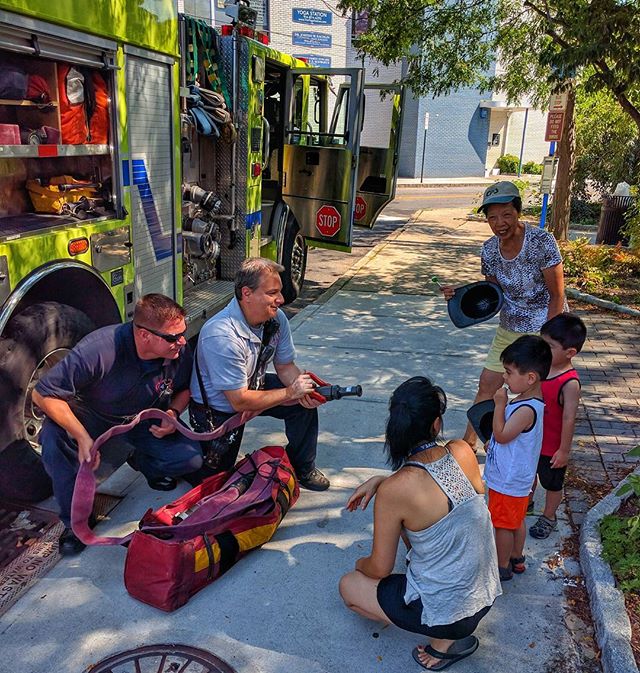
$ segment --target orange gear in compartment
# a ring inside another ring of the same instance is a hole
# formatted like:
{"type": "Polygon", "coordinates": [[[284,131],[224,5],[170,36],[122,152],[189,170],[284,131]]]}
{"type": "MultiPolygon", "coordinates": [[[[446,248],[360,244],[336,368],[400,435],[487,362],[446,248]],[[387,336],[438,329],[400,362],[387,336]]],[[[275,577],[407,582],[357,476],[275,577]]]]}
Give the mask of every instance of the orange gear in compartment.
{"type": "Polygon", "coordinates": [[[103,76],[100,72],[94,71],[92,75],[95,97],[95,108],[89,124],[90,132],[90,143],[95,144],[107,144],[109,132],[109,97],[107,85],[103,76]]]}
{"type": "Polygon", "coordinates": [[[62,144],[107,144],[108,140],[109,118],[109,96],[106,82],[101,73],[96,71],[81,70],[72,65],[58,65],[58,85],[62,144]],[[89,117],[88,95],[94,98],[93,112],[89,117]],[[91,83],[88,87],[86,79],[90,75],[91,83]]]}

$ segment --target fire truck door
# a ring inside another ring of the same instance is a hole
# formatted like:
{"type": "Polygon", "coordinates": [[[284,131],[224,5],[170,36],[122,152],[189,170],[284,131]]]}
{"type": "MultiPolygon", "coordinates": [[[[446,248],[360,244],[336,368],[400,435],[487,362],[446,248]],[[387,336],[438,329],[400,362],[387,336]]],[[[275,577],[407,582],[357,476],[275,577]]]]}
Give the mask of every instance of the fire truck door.
{"type": "Polygon", "coordinates": [[[282,193],[284,201],[290,206],[304,236],[311,242],[316,241],[340,250],[351,251],[352,215],[354,206],[362,104],[362,68],[334,69],[291,69],[287,74],[285,137],[283,157],[282,193]],[[324,76],[338,77],[346,80],[336,104],[331,129],[327,129],[329,86],[324,76]]]}
{"type": "Polygon", "coordinates": [[[372,228],[377,218],[383,209],[395,196],[401,135],[404,89],[400,84],[364,84],[364,122],[362,126],[358,169],[356,199],[354,213],[354,224],[372,228]],[[381,98],[381,92],[385,92],[385,96],[381,98]]]}

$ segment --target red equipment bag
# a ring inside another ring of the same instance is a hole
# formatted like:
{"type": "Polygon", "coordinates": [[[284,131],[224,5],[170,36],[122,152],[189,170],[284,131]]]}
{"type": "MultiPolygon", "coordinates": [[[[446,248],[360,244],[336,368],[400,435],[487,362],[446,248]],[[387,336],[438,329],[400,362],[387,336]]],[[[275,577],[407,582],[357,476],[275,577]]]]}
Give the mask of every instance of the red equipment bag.
{"type": "Polygon", "coordinates": [[[141,530],[135,532],[128,547],[124,573],[125,587],[134,598],[165,611],[173,611],[186,603],[191,596],[218,578],[248,552],[270,540],[287,512],[299,496],[299,487],[285,451],[281,446],[261,448],[238,462],[233,471],[212,476],[174,502],[144,516],[141,522],[141,530]]]}
{"type": "Polygon", "coordinates": [[[165,611],[172,611],[185,604],[191,596],[219,577],[249,551],[270,540],[288,510],[299,497],[299,486],[284,448],[276,446],[262,448],[238,462],[233,470],[212,476],[174,502],[154,512],[150,510],[143,516],[138,530],[124,537],[97,537],[87,524],[93,507],[96,483],[93,465],[99,448],[114,436],[126,433],[141,421],[152,419],[165,420],[187,437],[202,441],[214,439],[242,425],[259,412],[238,413],[210,433],[195,433],[165,412],[154,408],[141,411],[130,423],[112,427],[96,439],[92,448],[92,462],[83,462],[76,478],[71,510],[72,529],[81,541],[90,545],[128,545],[124,576],[126,588],[133,597],[165,611]]]}

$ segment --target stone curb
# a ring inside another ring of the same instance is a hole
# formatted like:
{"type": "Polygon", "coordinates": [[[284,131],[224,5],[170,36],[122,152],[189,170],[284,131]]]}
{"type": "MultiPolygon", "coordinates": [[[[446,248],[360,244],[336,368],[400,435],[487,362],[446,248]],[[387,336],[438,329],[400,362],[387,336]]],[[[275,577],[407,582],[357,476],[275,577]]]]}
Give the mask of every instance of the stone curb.
{"type": "Polygon", "coordinates": [[[609,310],[629,315],[640,317],[640,310],[635,309],[593,296],[589,294],[583,293],[573,288],[566,288],[565,291],[566,295],[572,298],[609,310]]]}
{"type": "MultiPolygon", "coordinates": [[[[615,580],[610,567],[602,558],[602,543],[599,531],[599,523],[605,515],[613,513],[628,496],[619,497],[612,492],[591,509],[584,518],[580,533],[580,563],[584,574],[586,587],[589,594],[592,615],[598,643],[601,649],[601,661],[603,673],[639,673],[631,647],[631,627],[626,610],[622,592],[615,586],[615,580]]],[[[640,476],[640,467],[633,472],[640,476]]],[[[625,479],[615,490],[626,481],[625,479]]]]}

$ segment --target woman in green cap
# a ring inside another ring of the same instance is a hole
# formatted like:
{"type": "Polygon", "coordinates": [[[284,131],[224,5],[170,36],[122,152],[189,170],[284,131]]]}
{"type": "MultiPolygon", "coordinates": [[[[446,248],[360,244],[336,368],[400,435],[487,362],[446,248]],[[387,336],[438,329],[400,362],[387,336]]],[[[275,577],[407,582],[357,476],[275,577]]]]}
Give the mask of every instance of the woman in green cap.
{"type": "MultiPolygon", "coordinates": [[[[501,352],[523,334],[537,334],[546,321],[567,309],[565,300],[562,258],[556,241],[551,233],[541,228],[523,223],[520,219],[522,200],[517,186],[510,181],[501,181],[490,186],[485,190],[479,211],[485,214],[493,236],[483,243],[481,255],[482,272],[486,280],[498,284],[504,293],[504,302],[500,314],[500,321],[481,374],[475,403],[492,398],[494,394],[503,384],[503,368],[500,358],[501,352]]],[[[475,432],[469,424],[464,438],[474,448],[477,438],[475,432]]],[[[444,285],[441,289],[447,301],[453,297],[456,288],[444,285]]]]}

